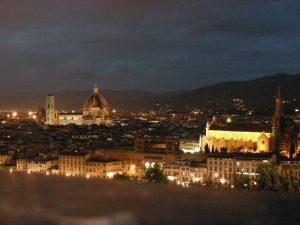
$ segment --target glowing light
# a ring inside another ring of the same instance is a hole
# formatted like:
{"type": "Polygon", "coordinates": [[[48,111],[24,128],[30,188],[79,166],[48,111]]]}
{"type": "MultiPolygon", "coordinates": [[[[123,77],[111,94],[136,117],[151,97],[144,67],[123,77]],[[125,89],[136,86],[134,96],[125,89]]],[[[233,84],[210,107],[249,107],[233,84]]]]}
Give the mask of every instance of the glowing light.
{"type": "Polygon", "coordinates": [[[223,184],[227,181],[223,178],[221,179],[220,180],[221,184],[223,184]]]}
{"type": "Polygon", "coordinates": [[[216,173],[214,175],[216,179],[218,177],[218,173],[216,173]]]}
{"type": "Polygon", "coordinates": [[[29,170],[26,172],[29,174],[31,174],[31,171],[29,170]]]}
{"type": "Polygon", "coordinates": [[[38,118],[36,117],[38,116],[34,115],[32,117],[34,120],[38,118]]]}
{"type": "Polygon", "coordinates": [[[118,111],[115,109],[113,109],[112,112],[115,113],[118,111]]]}
{"type": "Polygon", "coordinates": [[[12,115],[14,117],[16,117],[18,115],[17,112],[13,112],[12,115]]]}
{"type": "Polygon", "coordinates": [[[87,173],[86,178],[89,179],[90,177],[89,173],[88,175],[87,173]]]}
{"type": "Polygon", "coordinates": [[[168,180],[173,181],[175,180],[175,177],[173,176],[168,176],[168,178],[167,176],[168,180]]]}
{"type": "Polygon", "coordinates": [[[46,175],[49,176],[49,172],[47,170],[46,175]]]}
{"type": "Polygon", "coordinates": [[[10,118],[10,114],[7,114],[7,118],[10,118]]]}
{"type": "Polygon", "coordinates": [[[11,169],[10,167],[10,173],[14,172],[13,171],[12,167],[11,169]]]}
{"type": "Polygon", "coordinates": [[[31,112],[30,110],[28,113],[29,116],[32,116],[33,114],[32,110],[31,112]]]}
{"type": "Polygon", "coordinates": [[[109,172],[108,171],[107,176],[109,179],[113,178],[114,174],[113,172],[109,172]]]}
{"type": "Polygon", "coordinates": [[[148,162],[145,163],[145,167],[146,169],[150,168],[150,163],[148,162]]]}

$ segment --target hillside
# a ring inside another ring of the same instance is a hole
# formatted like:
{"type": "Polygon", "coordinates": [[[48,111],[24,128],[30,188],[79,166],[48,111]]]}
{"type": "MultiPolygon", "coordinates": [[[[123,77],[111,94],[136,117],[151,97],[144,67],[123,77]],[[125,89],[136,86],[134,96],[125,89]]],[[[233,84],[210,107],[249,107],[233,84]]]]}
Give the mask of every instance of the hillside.
{"type": "Polygon", "coordinates": [[[213,102],[217,102],[226,104],[237,98],[242,99],[246,105],[256,108],[268,108],[274,106],[274,97],[275,97],[279,86],[281,87],[283,99],[299,105],[300,95],[300,74],[296,75],[282,74],[274,74],[276,75],[267,76],[247,81],[229,81],[191,91],[187,93],[170,98],[166,101],[179,108],[181,108],[187,105],[194,107],[204,107],[209,106],[213,102]],[[296,103],[294,99],[298,100],[296,103]]]}

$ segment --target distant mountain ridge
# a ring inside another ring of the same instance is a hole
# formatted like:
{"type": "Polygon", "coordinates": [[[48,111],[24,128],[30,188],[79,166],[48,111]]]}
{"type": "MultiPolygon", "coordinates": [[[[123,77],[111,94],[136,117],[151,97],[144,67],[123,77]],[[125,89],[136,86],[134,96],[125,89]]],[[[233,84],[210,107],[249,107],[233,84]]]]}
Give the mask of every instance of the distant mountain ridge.
{"type": "Polygon", "coordinates": [[[246,105],[256,108],[273,107],[274,105],[274,98],[280,85],[284,100],[292,100],[296,99],[296,104],[299,105],[300,99],[300,74],[294,75],[279,73],[273,75],[269,75],[251,80],[245,81],[230,81],[219,83],[214,85],[208,86],[191,91],[182,95],[175,96],[169,99],[168,102],[180,108],[188,105],[191,107],[202,107],[212,101],[221,100],[226,102],[238,98],[243,100],[246,105]]]}
{"type": "MultiPolygon", "coordinates": [[[[300,74],[294,75],[279,73],[273,75],[269,75],[246,81],[227,81],[193,90],[181,90],[162,93],[155,93],[148,91],[139,89],[131,90],[100,90],[100,92],[108,101],[111,108],[123,109],[131,111],[134,110],[147,110],[152,109],[156,104],[165,105],[170,105],[179,110],[185,109],[187,105],[191,108],[203,108],[216,107],[216,101],[220,108],[227,106],[232,100],[237,98],[242,99],[247,106],[258,108],[274,108],[274,98],[280,85],[281,87],[284,99],[288,101],[297,100],[293,103],[300,105],[300,74]]],[[[73,109],[77,110],[81,109],[86,98],[91,95],[92,90],[64,91],[53,93],[56,97],[56,105],[58,109],[70,110],[73,109]]],[[[44,107],[44,96],[49,93],[40,93],[32,96],[12,97],[0,97],[0,108],[17,109],[35,109],[39,107],[44,107]]]]}

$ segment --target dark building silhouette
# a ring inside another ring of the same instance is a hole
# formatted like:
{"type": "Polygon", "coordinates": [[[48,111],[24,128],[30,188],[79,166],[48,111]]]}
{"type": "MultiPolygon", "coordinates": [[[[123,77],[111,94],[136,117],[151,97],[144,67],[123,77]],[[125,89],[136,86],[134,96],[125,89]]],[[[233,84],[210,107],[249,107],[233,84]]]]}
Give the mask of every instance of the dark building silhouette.
{"type": "Polygon", "coordinates": [[[284,116],[283,105],[282,96],[280,86],[276,97],[276,103],[275,110],[272,123],[272,131],[271,146],[271,150],[276,153],[284,155],[288,157],[293,157],[294,153],[291,153],[290,151],[292,143],[295,145],[294,141],[295,142],[297,134],[297,126],[293,119],[288,118],[284,116]]]}

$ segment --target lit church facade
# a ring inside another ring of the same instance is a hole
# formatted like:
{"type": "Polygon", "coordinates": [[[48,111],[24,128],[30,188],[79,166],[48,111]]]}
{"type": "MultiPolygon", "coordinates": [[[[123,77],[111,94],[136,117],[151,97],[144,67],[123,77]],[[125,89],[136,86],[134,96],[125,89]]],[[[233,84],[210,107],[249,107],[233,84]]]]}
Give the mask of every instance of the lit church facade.
{"type": "Polygon", "coordinates": [[[219,125],[215,117],[212,122],[208,122],[206,126],[206,130],[205,135],[200,137],[201,148],[204,149],[208,147],[211,150],[220,151],[225,148],[227,152],[234,152],[238,151],[243,152],[270,152],[271,134],[271,127],[270,129],[263,127],[238,127],[223,125],[219,125]]]}
{"type": "Polygon", "coordinates": [[[215,117],[211,122],[207,122],[205,135],[200,136],[200,145],[202,150],[215,151],[219,152],[223,150],[227,152],[246,152],[259,153],[272,152],[291,157],[298,153],[297,148],[294,153],[289,151],[293,142],[296,147],[297,145],[295,138],[297,134],[295,131],[296,127],[290,119],[284,117],[283,111],[283,107],[280,88],[279,88],[276,99],[276,105],[273,119],[272,126],[236,126],[219,124],[215,117]]]}
{"type": "Polygon", "coordinates": [[[55,97],[51,95],[46,96],[46,108],[45,113],[46,111],[45,125],[66,125],[70,124],[81,125],[91,125],[110,124],[111,120],[109,114],[109,106],[105,98],[100,94],[97,86],[95,85],[92,95],[85,100],[82,113],[59,113],[55,108],[55,97]]]}

